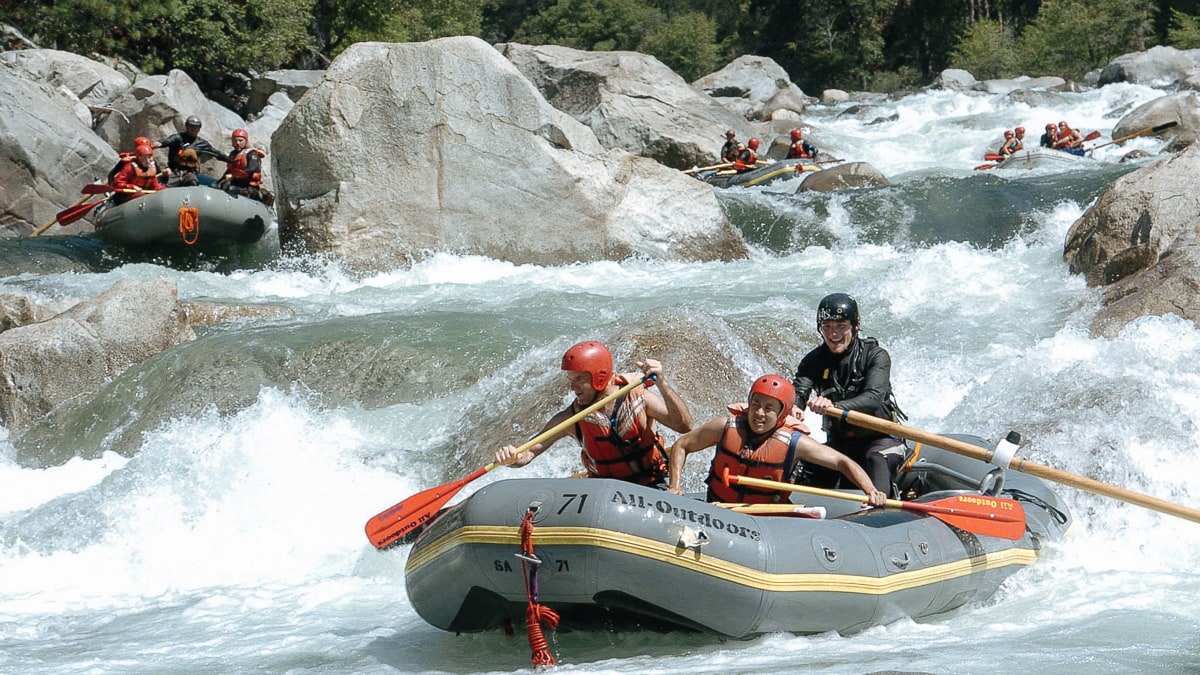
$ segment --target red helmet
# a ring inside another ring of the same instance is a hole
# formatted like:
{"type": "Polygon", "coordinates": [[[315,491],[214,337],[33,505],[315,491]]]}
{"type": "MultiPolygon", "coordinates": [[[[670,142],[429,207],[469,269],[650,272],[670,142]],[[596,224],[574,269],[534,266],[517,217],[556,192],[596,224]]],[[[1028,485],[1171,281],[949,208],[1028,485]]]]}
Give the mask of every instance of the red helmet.
{"type": "Polygon", "coordinates": [[[795,128],[790,131],[790,137],[792,141],[797,141],[802,138],[802,134],[801,129],[795,128]]]}
{"type": "Polygon", "coordinates": [[[134,144],[135,148],[141,145],[151,145],[151,139],[147,137],[143,136],[139,136],[134,139],[134,144]]]}
{"type": "Polygon", "coordinates": [[[149,144],[140,144],[136,146],[135,153],[139,156],[153,156],[153,147],[149,144]]]}
{"type": "Polygon", "coordinates": [[[1069,127],[1066,121],[1060,121],[1058,125],[1060,127],[1058,128],[1068,129],[1069,127]]]}
{"type": "Polygon", "coordinates": [[[755,151],[759,148],[760,144],[759,138],[752,137],[748,140],[747,145],[750,149],[755,151]]]}
{"type": "Polygon", "coordinates": [[[789,380],[777,375],[764,375],[757,380],[750,389],[749,397],[756,393],[780,401],[783,406],[775,427],[782,425],[787,415],[795,404],[795,389],[789,380]]]}
{"type": "Polygon", "coordinates": [[[1004,132],[1004,136],[1006,139],[1010,139],[1014,137],[1014,133],[1011,131],[1007,130],[1004,132]]]}
{"type": "Polygon", "coordinates": [[[611,379],[613,371],[613,361],[611,353],[605,345],[596,341],[586,341],[574,345],[565,352],[562,358],[561,370],[568,371],[589,373],[592,378],[592,386],[595,391],[602,391],[607,387],[611,379]]]}
{"type": "Polygon", "coordinates": [[[1018,135],[1024,134],[1025,132],[1025,128],[1020,126],[1015,129],[1015,133],[1018,135]]]}
{"type": "Polygon", "coordinates": [[[241,138],[248,141],[248,133],[246,129],[239,129],[234,130],[231,134],[231,138],[241,138]]]}

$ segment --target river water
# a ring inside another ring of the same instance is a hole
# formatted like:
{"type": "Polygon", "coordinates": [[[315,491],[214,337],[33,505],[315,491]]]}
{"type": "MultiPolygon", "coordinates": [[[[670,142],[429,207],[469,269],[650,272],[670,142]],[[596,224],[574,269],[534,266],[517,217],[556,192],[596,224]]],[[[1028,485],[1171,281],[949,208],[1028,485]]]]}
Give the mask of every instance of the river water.
{"type": "MultiPolygon", "coordinates": [[[[0,290],[52,302],[95,294],[121,279],[174,278],[181,297],[287,307],[291,313],[200,330],[200,339],[125,373],[65,429],[31,451],[0,430],[0,673],[458,673],[530,671],[529,649],[522,635],[444,633],[425,624],[408,604],[402,578],[408,547],[378,553],[362,535],[366,519],[405,497],[483,465],[498,442],[523,442],[566,398],[556,359],[570,343],[596,337],[610,342],[627,367],[635,357],[659,356],[700,420],[713,416],[759,373],[789,370],[815,342],[814,307],[827,292],[846,291],[860,299],[865,333],[879,337],[894,357],[894,387],[913,427],[994,438],[1018,429],[1031,461],[1193,507],[1199,506],[1200,330],[1176,317],[1142,318],[1111,340],[1088,336],[1100,293],[1068,273],[1061,257],[1065,232],[1101,190],[1130,167],[1096,162],[1060,173],[972,171],[1005,128],[1024,124],[1034,140],[1046,122],[1066,119],[1082,130],[1109,131],[1122,113],[1163,93],[1139,86],[1113,85],[1087,93],[1046,96],[1041,108],[1005,97],[936,92],[881,103],[870,114],[844,115],[845,106],[810,111],[810,137],[830,155],[872,162],[894,182],[890,187],[815,195],[791,194],[788,185],[722,192],[723,204],[754,250],[749,261],[695,264],[631,261],[540,267],[440,254],[416,265],[358,279],[319,261],[283,259],[248,270],[173,270],[153,262],[125,263],[79,237],[0,244],[0,290]],[[220,392],[249,387],[237,405],[211,403],[179,383],[223,360],[265,371],[269,362],[305,376],[219,380],[220,392]],[[364,351],[360,361],[344,361],[294,363],[322,348],[364,351]],[[425,369],[372,356],[410,348],[433,359],[425,369]],[[644,335],[657,333],[662,355],[644,335]]],[[[551,642],[563,673],[865,673],[887,669],[939,673],[1200,673],[1200,525],[1062,486],[1077,523],[1069,538],[1048,548],[1039,563],[1012,576],[993,599],[921,622],[902,621],[851,635],[769,635],[744,642],[682,632],[558,633],[551,642]]],[[[518,475],[562,476],[579,470],[577,452],[560,446],[518,475]]],[[[1097,150],[1096,158],[1113,162],[1132,147],[1156,152],[1161,142],[1148,138],[1097,150]]],[[[693,459],[686,478],[698,488],[703,462],[693,459]]]]}

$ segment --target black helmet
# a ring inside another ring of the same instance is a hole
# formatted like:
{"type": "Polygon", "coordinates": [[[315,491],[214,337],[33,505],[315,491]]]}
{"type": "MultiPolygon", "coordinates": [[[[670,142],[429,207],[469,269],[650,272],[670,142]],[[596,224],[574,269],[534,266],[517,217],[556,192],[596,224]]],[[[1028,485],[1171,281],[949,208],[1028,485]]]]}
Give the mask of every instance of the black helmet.
{"type": "Polygon", "coordinates": [[[818,306],[817,317],[818,329],[822,321],[848,321],[856,328],[859,324],[859,312],[857,303],[852,297],[844,293],[833,293],[822,299],[818,306]]]}
{"type": "Polygon", "coordinates": [[[201,127],[202,125],[200,118],[197,116],[193,115],[186,118],[185,122],[185,126],[190,126],[201,127]]]}

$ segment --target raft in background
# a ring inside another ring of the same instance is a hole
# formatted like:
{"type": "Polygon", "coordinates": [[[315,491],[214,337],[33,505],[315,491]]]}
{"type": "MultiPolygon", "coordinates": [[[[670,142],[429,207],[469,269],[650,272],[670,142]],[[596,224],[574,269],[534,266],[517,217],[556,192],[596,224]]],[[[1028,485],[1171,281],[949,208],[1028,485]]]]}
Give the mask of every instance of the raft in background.
{"type": "Polygon", "coordinates": [[[995,164],[995,169],[1031,169],[1047,167],[1056,167],[1069,168],[1082,165],[1095,164],[1096,160],[1084,155],[1061,150],[1042,147],[1034,147],[1018,151],[995,164]]]}
{"type": "MultiPolygon", "coordinates": [[[[1071,525],[1069,512],[1043,480],[924,445],[898,480],[904,499],[933,500],[959,494],[1016,498],[1025,508],[1026,531],[1017,541],[978,535],[952,526],[931,515],[896,509],[861,510],[856,502],[803,495],[805,505],[825,507],[828,519],[752,515],[633,484],[607,479],[514,479],[492,483],[445,512],[416,539],[406,565],[406,588],[414,609],[427,623],[450,632],[494,630],[525,619],[527,603],[520,524],[533,507],[533,550],[538,560],[536,601],[560,614],[564,628],[683,628],[743,639],[770,632],[817,633],[832,631],[849,633],[906,617],[923,618],[989,599],[1009,575],[1036,560],[1044,542],[1059,539],[1071,525]]],[[[992,447],[976,437],[958,437],[982,447],[992,447]]]]}
{"type": "Polygon", "coordinates": [[[107,242],[133,249],[184,250],[208,250],[233,245],[261,245],[278,247],[277,225],[271,210],[261,202],[244,196],[235,196],[211,187],[198,186],[194,187],[173,187],[141,195],[122,204],[107,207],[94,216],[97,236],[107,242]]]}
{"type": "Polygon", "coordinates": [[[740,173],[732,169],[705,172],[697,174],[697,178],[716,187],[725,188],[738,186],[747,187],[767,184],[774,181],[800,176],[807,173],[821,170],[820,166],[810,159],[790,159],[782,160],[740,173]]]}

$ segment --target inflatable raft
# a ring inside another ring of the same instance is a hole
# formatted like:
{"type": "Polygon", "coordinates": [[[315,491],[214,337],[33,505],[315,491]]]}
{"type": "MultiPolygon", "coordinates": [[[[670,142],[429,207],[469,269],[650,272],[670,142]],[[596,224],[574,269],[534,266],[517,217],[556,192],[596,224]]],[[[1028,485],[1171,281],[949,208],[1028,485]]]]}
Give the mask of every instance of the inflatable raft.
{"type": "Polygon", "coordinates": [[[1084,155],[1066,151],[1041,147],[1035,147],[1018,151],[997,163],[995,169],[1031,169],[1048,167],[1057,168],[1068,168],[1095,163],[1093,159],[1084,155]]]}
{"type": "Polygon", "coordinates": [[[773,181],[794,177],[806,173],[821,170],[820,166],[810,159],[791,160],[782,160],[761,166],[749,171],[739,173],[732,169],[706,172],[697,175],[698,178],[716,187],[725,188],[739,186],[747,187],[767,184],[773,181]]]}
{"type": "Polygon", "coordinates": [[[233,195],[211,187],[199,186],[169,188],[140,196],[118,205],[105,207],[95,218],[97,235],[105,241],[132,248],[204,249],[220,244],[252,244],[258,242],[274,225],[273,214],[269,208],[257,200],[233,195]]]}
{"type": "MultiPolygon", "coordinates": [[[[894,508],[865,509],[847,500],[798,495],[807,507],[790,516],[749,513],[619,481],[604,479],[516,479],[493,482],[442,514],[415,540],[406,565],[407,593],[416,612],[431,625],[451,632],[485,631],[523,622],[529,603],[526,582],[532,578],[537,602],[559,614],[562,628],[682,628],[744,639],[767,632],[819,633],[829,631],[849,633],[906,617],[927,617],[990,598],[1006,578],[1036,560],[1044,543],[1061,537],[1072,522],[1066,508],[1042,480],[933,448],[917,446],[898,483],[903,499],[938,500],[954,494],[969,500],[1017,499],[1024,508],[1025,524],[1017,540],[979,535],[926,513],[894,508]]],[[[956,437],[987,448],[980,438],[956,437]]]]}

